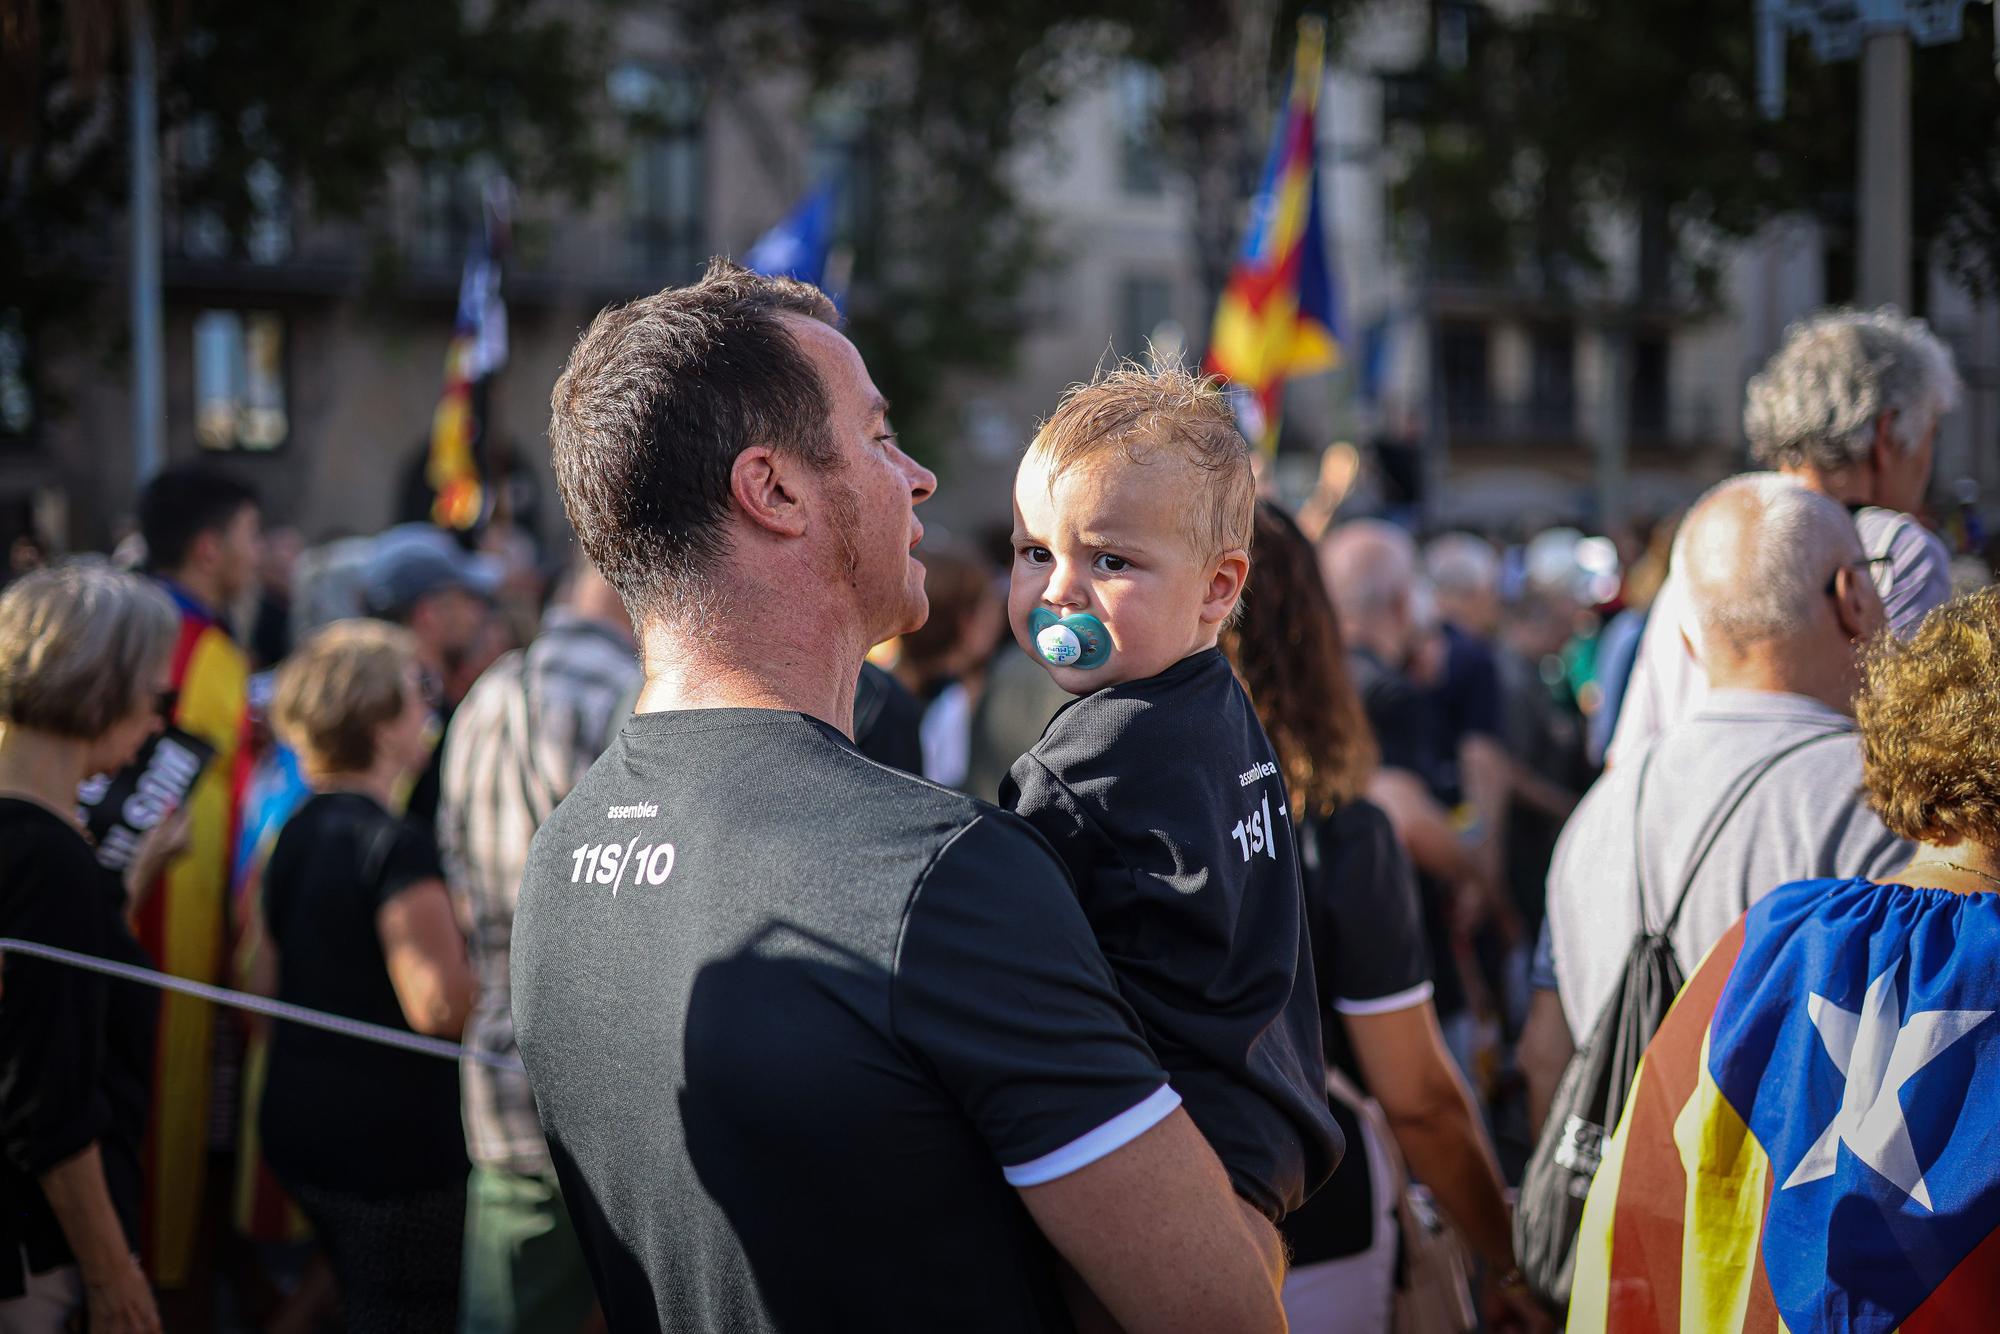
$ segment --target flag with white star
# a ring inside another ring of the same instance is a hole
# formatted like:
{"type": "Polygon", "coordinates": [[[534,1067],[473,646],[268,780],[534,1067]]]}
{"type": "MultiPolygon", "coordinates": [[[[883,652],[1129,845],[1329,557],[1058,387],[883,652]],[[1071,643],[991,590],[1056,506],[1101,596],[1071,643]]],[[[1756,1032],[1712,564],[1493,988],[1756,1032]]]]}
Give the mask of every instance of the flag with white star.
{"type": "Polygon", "coordinates": [[[1708,954],[1650,1044],[1592,1189],[1581,1226],[1569,1323],[1570,1331],[1922,1331],[2000,1328],[2000,894],[1964,895],[1849,879],[1789,884],[1761,900],[1708,954]]]}

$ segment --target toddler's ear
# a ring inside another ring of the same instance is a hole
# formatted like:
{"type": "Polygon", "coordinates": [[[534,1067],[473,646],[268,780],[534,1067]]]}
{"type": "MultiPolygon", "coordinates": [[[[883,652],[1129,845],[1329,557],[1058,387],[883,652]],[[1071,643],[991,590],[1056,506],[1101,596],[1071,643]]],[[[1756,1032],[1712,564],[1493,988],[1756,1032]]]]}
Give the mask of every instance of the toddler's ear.
{"type": "Polygon", "coordinates": [[[1242,594],[1250,568],[1250,558],[1245,550],[1238,548],[1222,553],[1212,565],[1200,618],[1205,624],[1220,625],[1230,616],[1242,594]]]}

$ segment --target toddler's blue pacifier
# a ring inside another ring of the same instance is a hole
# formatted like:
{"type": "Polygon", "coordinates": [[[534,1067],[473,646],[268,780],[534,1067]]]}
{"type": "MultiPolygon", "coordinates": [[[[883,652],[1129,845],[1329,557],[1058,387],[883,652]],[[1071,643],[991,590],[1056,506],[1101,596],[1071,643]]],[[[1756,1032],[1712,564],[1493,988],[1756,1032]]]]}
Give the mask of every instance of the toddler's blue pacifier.
{"type": "Polygon", "coordinates": [[[1111,639],[1103,623],[1089,613],[1074,613],[1059,618],[1046,608],[1037,607],[1029,614],[1028,625],[1039,655],[1048,665],[1086,670],[1104,665],[1111,657],[1111,639]]]}

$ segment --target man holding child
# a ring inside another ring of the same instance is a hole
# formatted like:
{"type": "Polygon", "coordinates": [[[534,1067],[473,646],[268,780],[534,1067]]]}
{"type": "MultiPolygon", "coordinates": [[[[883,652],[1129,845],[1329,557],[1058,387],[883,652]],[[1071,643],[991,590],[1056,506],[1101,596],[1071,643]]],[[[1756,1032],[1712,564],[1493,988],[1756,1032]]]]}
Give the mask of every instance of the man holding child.
{"type": "MultiPolygon", "coordinates": [[[[813,1328],[1056,1330],[1107,1318],[1128,1330],[1280,1330],[1281,1259],[1268,1218],[1331,1166],[1339,1136],[1287,1101],[1319,1045],[1297,938],[1240,969],[1231,1014],[1261,1013],[1284,1035],[1237,1070],[1152,1045],[1165,1027],[1131,989],[1133,957],[1108,964],[1092,912],[1046,840],[1019,817],[869,762],[851,743],[856,668],[869,645],[922,623],[926,609],[915,512],[936,481],[898,448],[883,400],[819,291],[717,262],[702,281],[604,312],[583,336],[555,390],[551,433],[559,487],[584,548],[630,609],[647,675],[637,712],[536,838],[513,937],[517,1034],[564,1189],[612,1328],[722,1331],[813,1328]],[[1197,1063],[1269,1126],[1256,1175],[1209,1146],[1176,1086],[1197,1063]],[[1274,1193],[1244,1206],[1231,1188],[1269,1175],[1274,1193]]],[[[1157,616],[1125,615],[1113,596],[1040,598],[1046,620],[1092,614],[1108,681],[1132,666],[1200,674],[1248,566],[1245,551],[1203,548],[1159,578],[1157,616]]],[[[1164,881],[1149,848],[1131,850],[1130,889],[1221,895],[1241,867],[1164,881]]],[[[1262,838],[1290,857],[1283,812],[1260,812],[1262,838]]],[[[1296,872],[1273,892],[1297,930],[1296,872]]],[[[1137,428],[1123,446],[1135,459],[1162,441],[1137,428]]],[[[1223,811],[1192,810],[1188,820],[1228,827],[1223,811]]],[[[1269,750],[1251,715],[1241,746],[1269,750]]],[[[1216,958],[1234,968],[1239,945],[1222,941],[1216,958]]]]}

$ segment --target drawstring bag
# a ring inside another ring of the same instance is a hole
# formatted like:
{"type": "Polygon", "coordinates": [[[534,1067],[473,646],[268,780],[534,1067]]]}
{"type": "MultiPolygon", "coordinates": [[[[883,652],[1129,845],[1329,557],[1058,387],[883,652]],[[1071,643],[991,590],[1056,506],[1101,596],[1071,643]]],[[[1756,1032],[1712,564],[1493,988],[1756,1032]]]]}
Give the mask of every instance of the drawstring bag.
{"type": "Polygon", "coordinates": [[[1621,978],[1584,1043],[1564,1071],[1519,1190],[1513,1221],[1514,1253],[1530,1292],[1557,1313],[1567,1308],[1571,1290],[1576,1242],[1585,1202],[1605,1144],[1619,1120],[1641,1057],[1685,980],[1670,939],[1694,881],[1721,832],[1755,785],[1782,759],[1817,742],[1849,733],[1843,729],[1814,734],[1755,763],[1726,793],[1696,844],[1698,849],[1664,924],[1656,932],[1646,923],[1642,801],[1654,751],[1649,751],[1641,767],[1634,810],[1634,865],[1640,930],[1629,951],[1621,978]]]}

